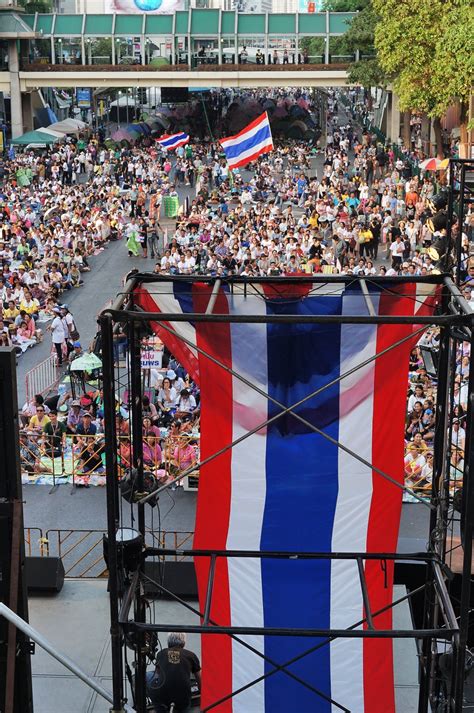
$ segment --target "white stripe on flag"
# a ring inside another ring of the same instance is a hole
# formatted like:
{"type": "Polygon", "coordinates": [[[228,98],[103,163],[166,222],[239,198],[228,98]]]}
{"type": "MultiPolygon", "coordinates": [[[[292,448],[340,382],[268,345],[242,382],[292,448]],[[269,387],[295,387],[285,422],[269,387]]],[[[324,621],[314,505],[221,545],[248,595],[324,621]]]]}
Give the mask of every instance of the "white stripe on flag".
{"type": "Polygon", "coordinates": [[[231,138],[223,139],[220,142],[224,148],[228,148],[249,140],[264,127],[267,126],[270,132],[270,125],[268,119],[268,117],[260,122],[254,127],[248,131],[239,136],[235,138],[231,138]]]}
{"type": "Polygon", "coordinates": [[[237,156],[228,159],[229,166],[239,163],[244,159],[257,153],[267,146],[273,146],[272,136],[270,137],[241,153],[237,156]]]}
{"type": "MultiPolygon", "coordinates": [[[[338,464],[338,495],[333,528],[332,551],[365,551],[372,491],[372,471],[345,452],[339,449],[338,464]]],[[[339,404],[339,440],[368,461],[372,461],[373,396],[374,386],[375,361],[341,381],[339,404]]],[[[357,712],[364,711],[363,639],[341,639],[331,643],[331,698],[357,712]]],[[[331,628],[347,628],[363,618],[363,603],[356,562],[334,560],[331,566],[331,628]]],[[[341,325],[341,374],[374,355],[376,351],[377,325],[341,325]]],[[[367,309],[363,295],[344,295],[342,314],[366,314],[367,309]]],[[[370,295],[377,315],[379,306],[379,297],[370,295]]],[[[332,712],[336,713],[340,710],[333,705],[332,712]]]]}
{"type": "MultiPolygon", "coordinates": [[[[232,450],[231,508],[227,544],[227,549],[260,549],[261,535],[266,492],[266,431],[253,435],[232,450]]],[[[260,559],[228,558],[231,622],[233,626],[242,625],[260,627],[264,626],[261,568],[260,559]]],[[[267,330],[265,324],[231,324],[232,366],[237,373],[241,374],[265,392],[267,391],[267,330]]],[[[268,412],[268,400],[233,377],[233,440],[237,439],[247,431],[265,420],[268,412]]],[[[233,689],[237,689],[264,674],[264,661],[239,643],[232,641],[233,689]]],[[[233,713],[265,713],[264,699],[265,685],[262,681],[233,698],[233,713]]],[[[257,296],[249,296],[245,299],[239,294],[235,297],[228,295],[230,314],[266,314],[265,301],[257,296]]],[[[245,641],[263,653],[264,643],[262,636],[241,636],[245,641]]]]}
{"type": "MultiPolygon", "coordinates": [[[[161,312],[166,313],[183,313],[180,303],[175,297],[172,282],[159,282],[156,288],[159,294],[154,296],[152,288],[149,289],[150,294],[155,301],[161,312]]],[[[188,339],[192,344],[196,344],[196,330],[190,322],[185,321],[183,322],[172,322],[171,326],[177,335],[188,339]]],[[[198,353],[195,348],[183,343],[183,347],[190,350],[195,357],[198,358],[198,353]]]]}

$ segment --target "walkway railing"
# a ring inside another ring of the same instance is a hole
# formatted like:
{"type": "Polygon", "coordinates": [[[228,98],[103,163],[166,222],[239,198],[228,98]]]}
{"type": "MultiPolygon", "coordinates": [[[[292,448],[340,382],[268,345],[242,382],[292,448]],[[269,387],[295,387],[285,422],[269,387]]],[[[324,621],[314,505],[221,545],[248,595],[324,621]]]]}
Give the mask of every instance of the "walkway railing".
{"type": "Polygon", "coordinates": [[[282,72],[295,71],[299,72],[310,71],[337,70],[344,71],[353,60],[352,55],[328,57],[328,62],[324,62],[323,56],[316,62],[309,63],[293,61],[286,63],[273,64],[272,62],[252,63],[232,63],[224,60],[220,63],[215,61],[192,58],[191,65],[187,61],[176,64],[116,64],[95,62],[91,64],[74,64],[54,63],[50,61],[45,61],[30,63],[22,63],[22,72],[65,72],[69,73],[86,72],[129,72],[133,73],[150,72],[187,72],[196,70],[202,72],[245,72],[252,73],[264,71],[273,71],[282,72]]]}
{"type": "MultiPolygon", "coordinates": [[[[106,529],[49,529],[44,532],[40,527],[24,528],[25,553],[27,557],[46,557],[51,556],[58,557],[62,560],[66,578],[103,578],[108,576],[107,567],[103,557],[103,538],[106,533],[106,529]]],[[[154,531],[148,530],[146,534],[146,545],[159,548],[182,550],[191,549],[193,542],[194,531],[154,531]]],[[[185,555],[174,555],[172,561],[181,561],[185,559],[185,555]]]]}
{"type": "Polygon", "coordinates": [[[57,383],[59,376],[59,372],[57,364],[57,358],[54,353],[27,372],[25,379],[26,391],[26,398],[28,402],[37,394],[44,394],[49,390],[57,383]]]}

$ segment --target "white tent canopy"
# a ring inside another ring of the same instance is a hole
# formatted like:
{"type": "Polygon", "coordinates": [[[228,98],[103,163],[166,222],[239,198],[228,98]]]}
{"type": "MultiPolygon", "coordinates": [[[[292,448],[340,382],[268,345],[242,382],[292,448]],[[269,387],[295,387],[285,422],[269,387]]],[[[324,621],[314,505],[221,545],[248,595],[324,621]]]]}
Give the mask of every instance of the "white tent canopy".
{"type": "Polygon", "coordinates": [[[49,134],[49,135],[53,136],[58,139],[63,139],[66,135],[66,133],[49,128],[41,127],[40,131],[43,133],[49,134]]]}
{"type": "Polygon", "coordinates": [[[65,134],[77,133],[87,128],[87,124],[84,122],[77,119],[67,118],[65,120],[52,124],[47,128],[57,131],[61,132],[65,134]]]}

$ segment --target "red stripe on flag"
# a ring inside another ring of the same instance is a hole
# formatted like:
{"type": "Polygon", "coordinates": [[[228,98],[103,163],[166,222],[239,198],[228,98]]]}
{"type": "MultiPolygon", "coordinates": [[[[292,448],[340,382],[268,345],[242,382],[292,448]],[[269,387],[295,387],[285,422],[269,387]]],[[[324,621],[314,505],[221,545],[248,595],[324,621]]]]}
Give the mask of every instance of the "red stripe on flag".
{"type": "MultiPolygon", "coordinates": [[[[175,331],[175,324],[164,321],[162,323],[173,330],[173,333],[161,327],[159,322],[151,321],[150,325],[154,332],[189,373],[192,379],[199,384],[199,371],[198,360],[189,348],[175,331]]],[[[135,303],[147,312],[159,312],[161,311],[155,301],[146,289],[138,288],[134,290],[135,303]]]]}
{"type": "MultiPolygon", "coordinates": [[[[272,283],[261,283],[261,287],[267,299],[290,299],[299,300],[308,296],[313,288],[313,284],[308,282],[300,282],[294,274],[295,281],[291,283],[280,283],[276,282],[272,283]]],[[[305,275],[307,273],[299,273],[305,275]]]]}
{"type": "Polygon", "coordinates": [[[231,169],[238,168],[244,166],[253,161],[261,155],[271,152],[273,149],[273,142],[271,145],[263,147],[253,154],[235,163],[231,162],[232,161],[228,162],[231,169]]]}
{"type": "MultiPolygon", "coordinates": [[[[403,457],[404,453],[404,427],[407,401],[406,386],[411,342],[407,342],[375,360],[372,463],[403,485],[404,479],[403,457]]],[[[389,639],[366,639],[364,643],[364,713],[395,713],[393,658],[393,641],[389,639]]],[[[367,538],[367,552],[396,552],[402,502],[402,491],[378,474],[373,471],[373,490],[369,518],[367,538]]],[[[365,568],[370,604],[373,613],[393,602],[393,562],[366,561],[365,568]]],[[[381,291],[379,315],[413,315],[415,291],[412,285],[394,287],[391,293],[398,292],[401,297],[381,291]]],[[[412,332],[412,325],[380,325],[378,329],[376,351],[380,352],[412,332]]],[[[392,625],[392,609],[374,618],[374,626],[378,629],[390,629],[392,625]]]]}
{"type": "MultiPolygon", "coordinates": [[[[197,507],[194,547],[200,549],[226,549],[230,512],[231,486],[231,449],[201,468],[197,507]]],[[[232,376],[200,353],[199,363],[201,392],[203,396],[201,408],[201,459],[205,459],[232,442],[232,376]]],[[[232,692],[232,639],[225,635],[203,635],[201,648],[202,662],[202,678],[201,707],[204,708],[232,692]]],[[[201,348],[231,368],[232,358],[230,324],[202,324],[197,325],[197,345],[201,348]]],[[[218,625],[231,625],[229,584],[227,559],[218,559],[216,568],[211,609],[211,617],[218,625]]],[[[197,557],[195,561],[201,612],[205,604],[209,569],[209,560],[197,557]]],[[[209,286],[196,284],[192,287],[195,312],[205,312],[209,299],[209,286]]],[[[229,311],[226,297],[222,291],[218,295],[215,307],[216,312],[225,314],[229,311]]],[[[214,709],[218,713],[231,713],[233,704],[230,700],[214,709]]]]}
{"type": "Polygon", "coordinates": [[[267,118],[267,112],[265,112],[262,114],[245,127],[238,133],[232,136],[226,137],[219,141],[223,147],[227,141],[236,139],[242,136],[247,132],[251,130],[259,124],[264,122],[267,118]]]}

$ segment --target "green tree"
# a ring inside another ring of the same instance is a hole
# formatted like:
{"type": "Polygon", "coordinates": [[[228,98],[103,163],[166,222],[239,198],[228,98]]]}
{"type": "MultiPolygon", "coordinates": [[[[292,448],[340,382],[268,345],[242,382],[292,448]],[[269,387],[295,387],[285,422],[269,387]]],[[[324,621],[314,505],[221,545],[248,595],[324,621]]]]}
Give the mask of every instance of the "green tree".
{"type": "MultiPolygon", "coordinates": [[[[94,62],[94,58],[100,58],[102,61],[105,60],[105,64],[111,62],[112,50],[112,39],[108,37],[102,37],[100,38],[93,38],[90,44],[90,53],[93,64],[94,62]]],[[[87,43],[86,50],[89,50],[89,43],[87,43]]],[[[99,63],[97,59],[95,63],[99,63]]]]}
{"type": "Polygon", "coordinates": [[[397,0],[372,0],[373,7],[379,18],[375,28],[375,45],[380,66],[392,80],[394,90],[399,96],[401,109],[422,112],[433,118],[438,151],[441,156],[441,137],[440,118],[456,98],[464,104],[470,93],[474,77],[474,15],[470,0],[419,0],[414,6],[397,0]]]}
{"type": "Polygon", "coordinates": [[[347,32],[340,38],[334,38],[341,41],[341,54],[352,54],[359,53],[360,60],[349,64],[348,77],[348,82],[358,84],[368,89],[375,86],[384,87],[387,83],[387,78],[378,61],[374,51],[375,29],[379,18],[370,0],[326,0],[324,7],[327,10],[337,12],[355,12],[359,13],[349,22],[347,32]]]}
{"type": "Polygon", "coordinates": [[[33,14],[37,12],[40,13],[44,13],[48,14],[53,12],[53,5],[52,0],[33,0],[24,4],[23,7],[27,14],[33,14]]]}
{"type": "Polygon", "coordinates": [[[321,59],[322,63],[324,63],[324,53],[325,55],[324,38],[322,37],[303,37],[300,42],[300,47],[301,51],[306,50],[310,59],[310,62],[318,64],[320,62],[319,57],[323,58],[321,59]],[[314,59],[316,56],[316,60],[314,59]]]}
{"type": "Polygon", "coordinates": [[[443,35],[436,48],[436,61],[433,68],[434,74],[433,116],[442,115],[454,101],[458,100],[461,105],[461,143],[467,151],[468,135],[467,137],[468,106],[474,80],[474,13],[471,3],[463,1],[455,4],[453,8],[446,14],[446,25],[443,35]]]}

